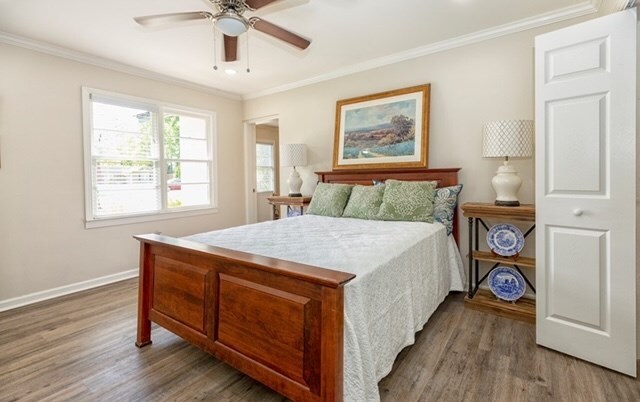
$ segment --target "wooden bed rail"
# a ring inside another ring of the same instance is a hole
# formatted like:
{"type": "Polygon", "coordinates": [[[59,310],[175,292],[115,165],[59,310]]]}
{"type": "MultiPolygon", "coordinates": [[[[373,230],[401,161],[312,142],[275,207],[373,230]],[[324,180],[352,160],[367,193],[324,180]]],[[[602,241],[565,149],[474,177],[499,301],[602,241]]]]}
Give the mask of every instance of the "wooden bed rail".
{"type": "Polygon", "coordinates": [[[351,274],[255,255],[165,236],[149,234],[134,237],[141,242],[139,289],[138,322],[136,345],[140,347],[151,344],[151,321],[155,322],[280,393],[296,401],[342,401],[343,378],[344,284],[356,276],[351,274]]]}

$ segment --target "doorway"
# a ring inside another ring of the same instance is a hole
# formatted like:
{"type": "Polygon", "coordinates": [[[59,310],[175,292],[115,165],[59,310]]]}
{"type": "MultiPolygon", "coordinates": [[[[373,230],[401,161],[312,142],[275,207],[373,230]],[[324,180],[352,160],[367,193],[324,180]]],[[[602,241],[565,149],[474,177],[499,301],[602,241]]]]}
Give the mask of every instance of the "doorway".
{"type": "Polygon", "coordinates": [[[274,219],[273,208],[269,203],[267,197],[279,194],[279,134],[278,119],[262,124],[256,124],[256,200],[257,222],[261,222],[274,219]]]}
{"type": "Polygon", "coordinates": [[[279,192],[279,121],[277,115],[245,121],[244,126],[245,172],[246,204],[246,223],[249,224],[273,219],[273,209],[266,198],[279,192]]]}

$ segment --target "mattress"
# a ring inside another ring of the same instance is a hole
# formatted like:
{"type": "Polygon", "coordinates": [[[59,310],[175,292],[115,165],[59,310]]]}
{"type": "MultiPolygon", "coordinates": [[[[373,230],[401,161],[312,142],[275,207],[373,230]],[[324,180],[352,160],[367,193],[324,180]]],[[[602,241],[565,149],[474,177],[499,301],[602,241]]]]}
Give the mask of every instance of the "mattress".
{"type": "Polygon", "coordinates": [[[344,400],[349,401],[379,401],[378,382],[390,372],[397,354],[405,347],[414,343],[414,336],[424,325],[449,292],[463,290],[464,276],[461,258],[452,236],[447,236],[445,227],[438,223],[376,221],[346,218],[335,218],[311,215],[290,218],[237,227],[189,236],[186,239],[220,247],[352,273],[357,276],[345,286],[345,307],[344,400]]]}

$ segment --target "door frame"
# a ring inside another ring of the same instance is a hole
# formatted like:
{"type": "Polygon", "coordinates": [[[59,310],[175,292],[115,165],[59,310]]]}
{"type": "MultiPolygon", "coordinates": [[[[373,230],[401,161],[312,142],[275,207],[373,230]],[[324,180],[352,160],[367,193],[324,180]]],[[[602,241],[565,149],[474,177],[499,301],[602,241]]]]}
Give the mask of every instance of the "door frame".
{"type": "Polygon", "coordinates": [[[257,194],[255,186],[256,180],[256,156],[255,152],[256,136],[256,125],[265,123],[274,120],[279,120],[279,115],[271,115],[243,121],[244,133],[243,137],[244,141],[245,177],[245,224],[257,223],[257,194]]]}

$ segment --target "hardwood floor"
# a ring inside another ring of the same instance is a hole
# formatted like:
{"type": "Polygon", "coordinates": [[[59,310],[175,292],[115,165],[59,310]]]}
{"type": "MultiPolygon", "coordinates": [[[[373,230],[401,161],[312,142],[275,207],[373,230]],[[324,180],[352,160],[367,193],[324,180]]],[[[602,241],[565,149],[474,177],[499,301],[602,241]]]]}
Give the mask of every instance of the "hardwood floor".
{"type": "MultiPolygon", "coordinates": [[[[191,400],[222,401],[284,401],[284,398],[165,330],[154,326],[152,345],[138,350],[134,345],[136,320],[137,280],[127,281],[0,314],[0,401],[184,401],[191,400]]],[[[640,401],[640,381],[535,345],[535,329],[532,325],[463,308],[463,294],[456,294],[448,297],[417,337],[415,345],[407,348],[400,354],[392,372],[379,383],[382,401],[640,401]]]]}

